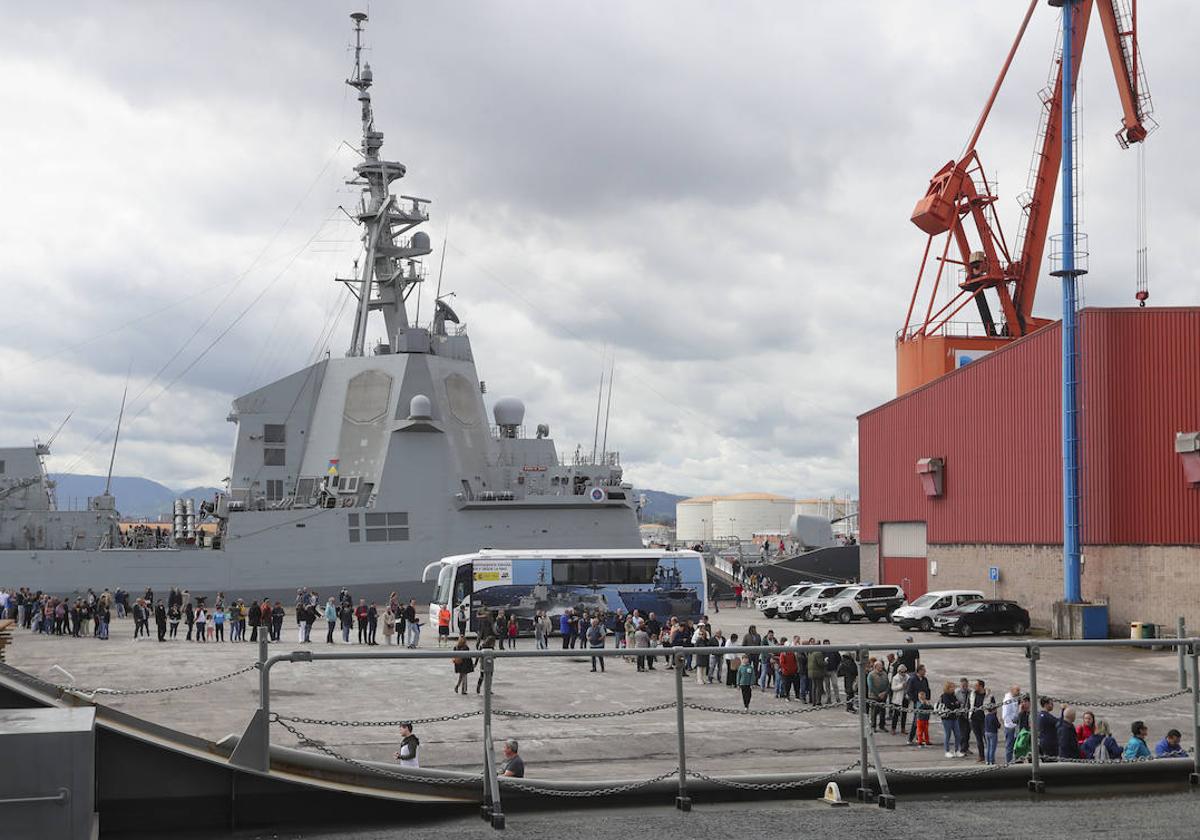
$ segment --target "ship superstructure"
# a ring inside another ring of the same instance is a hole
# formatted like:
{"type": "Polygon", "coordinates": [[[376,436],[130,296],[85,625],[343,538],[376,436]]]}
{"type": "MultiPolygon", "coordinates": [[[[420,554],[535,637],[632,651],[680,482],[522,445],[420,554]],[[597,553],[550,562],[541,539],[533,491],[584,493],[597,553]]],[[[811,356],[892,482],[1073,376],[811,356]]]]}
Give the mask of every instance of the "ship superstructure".
{"type": "Polygon", "coordinates": [[[380,157],[385,134],[376,127],[371,95],[373,72],[361,59],[364,14],[354,14],[355,64],[347,83],[357,91],[362,121],[361,158],[351,182],[363,190],[355,218],[361,227],[364,253],[358,276],[346,280],[358,301],[347,355],[326,358],[234,400],[229,419],[237,428],[227,494],[181,507],[167,539],[148,549],[122,535],[116,500],[107,494],[90,500],[86,511],[58,511],[43,462],[47,446],[0,450],[0,576],[6,584],[60,592],[92,587],[184,587],[195,592],[235,591],[250,597],[308,587],[331,592],[346,585],[368,596],[416,586],[425,565],[443,555],[495,548],[638,547],[637,497],[623,478],[618,453],[560,461],[546,424],[538,424],[532,437],[525,435],[524,404],[511,396],[495,400],[490,424],[469,338],[457,314],[437,295],[427,325],[410,316],[409,303],[426,278],[423,259],[432,253],[429,236],[418,228],[429,219],[427,199],[392,193],[392,185],[407,174],[403,164],[380,157]],[[368,349],[368,326],[381,320],[385,338],[368,349]],[[207,541],[196,524],[209,517],[220,525],[207,541]]]}

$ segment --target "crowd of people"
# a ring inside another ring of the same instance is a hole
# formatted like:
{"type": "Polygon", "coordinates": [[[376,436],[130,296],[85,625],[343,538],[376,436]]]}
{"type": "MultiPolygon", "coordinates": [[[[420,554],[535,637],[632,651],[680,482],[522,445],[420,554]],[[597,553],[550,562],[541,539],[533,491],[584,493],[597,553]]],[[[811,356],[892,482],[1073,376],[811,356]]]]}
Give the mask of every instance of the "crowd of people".
{"type": "MultiPolygon", "coordinates": [[[[501,611],[480,611],[470,623],[464,605],[453,613],[442,607],[437,618],[439,646],[451,644],[452,627],[458,630],[453,650],[470,650],[466,633],[474,629],[476,649],[516,648],[522,636],[532,634],[537,649],[546,649],[556,631],[564,650],[597,651],[611,646],[625,651],[624,661],[641,673],[679,668],[699,685],[722,685],[737,691],[744,709],[749,709],[756,696],[858,712],[858,703],[865,699],[869,725],[875,733],[906,737],[908,744],[920,749],[935,746],[931,730],[935,717],[941,725],[941,748],[946,759],[975,756],[975,762],[991,764],[1025,761],[1035,749],[1044,760],[1112,761],[1187,755],[1178,730],[1169,729],[1151,746],[1150,728],[1143,719],[1131,722],[1129,736],[1122,745],[1107,720],[1044,696],[1035,701],[1011,684],[999,699],[984,679],[932,682],[910,635],[896,652],[860,661],[855,651],[840,651],[826,639],[780,636],[751,624],[743,635],[725,633],[705,616],[695,620],[620,610],[614,613],[569,609],[557,617],[538,611],[531,620],[501,611]],[[714,653],[698,649],[759,645],[776,648],[769,653],[714,653]],[[665,647],[685,650],[677,660],[660,652],[665,647]],[[865,670],[866,697],[859,698],[860,668],[865,670]]],[[[108,640],[114,618],[132,617],[134,638],[150,637],[153,620],[158,641],[232,642],[281,641],[287,611],[279,600],[228,598],[220,592],[211,600],[174,587],[158,599],[150,588],[134,599],[122,588],[62,597],[23,588],[13,591],[0,590],[0,618],[11,618],[33,633],[108,640]]],[[[418,648],[423,624],[415,599],[405,603],[393,592],[384,605],[353,597],[345,588],[322,603],[318,592],[300,588],[292,605],[298,644],[310,643],[314,623],[326,621],[326,644],[334,644],[339,628],[341,642],[375,646],[381,630],[385,644],[418,648]]],[[[476,663],[472,657],[453,657],[456,693],[467,694],[476,663]]],[[[592,672],[606,672],[606,656],[586,656],[592,672]]],[[[480,693],[484,677],[480,670],[474,689],[480,693]]]]}
{"type": "MultiPolygon", "coordinates": [[[[280,600],[229,598],[221,591],[212,600],[173,586],[164,597],[156,597],[151,587],[135,598],[122,588],[62,597],[22,587],[12,592],[0,589],[0,618],[12,618],[23,628],[39,634],[108,639],[113,619],[132,618],[134,639],[151,638],[153,621],[158,642],[182,639],[189,642],[257,642],[260,636],[274,642],[281,641],[287,610],[280,600]]],[[[349,643],[355,630],[358,644],[377,645],[381,624],[384,643],[418,647],[422,623],[415,599],[403,604],[394,591],[384,606],[360,598],[356,607],[349,591],[343,588],[336,597],[330,597],[322,606],[318,592],[298,589],[292,609],[295,619],[298,643],[311,643],[312,626],[323,619],[327,625],[326,642],[331,644],[340,625],[342,643],[349,643]]],[[[439,623],[439,644],[449,640],[449,613],[439,623]]]]}

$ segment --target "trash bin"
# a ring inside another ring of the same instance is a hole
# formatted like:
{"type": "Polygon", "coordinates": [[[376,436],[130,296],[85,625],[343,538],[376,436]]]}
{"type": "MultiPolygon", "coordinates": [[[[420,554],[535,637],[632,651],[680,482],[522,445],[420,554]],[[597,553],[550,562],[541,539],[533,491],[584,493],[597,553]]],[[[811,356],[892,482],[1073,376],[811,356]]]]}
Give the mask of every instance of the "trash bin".
{"type": "Polygon", "coordinates": [[[1131,622],[1130,629],[1130,639],[1141,639],[1146,638],[1145,633],[1145,624],[1142,622],[1131,622]]]}

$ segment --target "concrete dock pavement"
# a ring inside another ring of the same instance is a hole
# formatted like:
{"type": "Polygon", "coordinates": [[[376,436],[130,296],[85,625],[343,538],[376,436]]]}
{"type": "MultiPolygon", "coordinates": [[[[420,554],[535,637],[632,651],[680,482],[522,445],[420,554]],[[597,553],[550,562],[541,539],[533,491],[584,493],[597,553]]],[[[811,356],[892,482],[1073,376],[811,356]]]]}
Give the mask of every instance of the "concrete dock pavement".
{"type": "MultiPolygon", "coordinates": [[[[453,693],[455,677],[449,660],[282,663],[272,669],[272,711],[285,715],[343,722],[418,719],[478,710],[482,706],[472,674],[469,696],[453,693]]],[[[72,675],[77,686],[140,689],[187,684],[244,667],[256,660],[256,644],[134,640],[131,620],[114,622],[111,639],[46,637],[19,630],[9,651],[9,663],[49,682],[65,681],[55,664],[72,675]]],[[[686,720],[688,768],[711,774],[823,771],[844,767],[858,756],[858,717],[841,708],[783,715],[745,716],[688,710],[686,720]]],[[[493,725],[496,738],[518,738],[530,776],[562,779],[647,778],[677,765],[677,741],[673,709],[602,719],[548,720],[497,716],[493,725]]],[[[542,660],[497,660],[493,707],[531,712],[588,714],[674,702],[675,685],[671,670],[638,673],[632,662],[611,658],[605,673],[591,673],[588,655],[542,660]]],[[[1038,665],[1039,691],[1048,695],[1115,702],[1174,691],[1179,686],[1174,653],[1131,649],[1046,649],[1038,665]]],[[[158,694],[98,696],[98,701],[150,721],[213,740],[242,732],[258,701],[258,675],[252,672],[198,688],[158,694]]],[[[889,624],[823,624],[766,619],[753,608],[725,609],[711,616],[713,627],[742,636],[749,626],[849,646],[868,645],[877,656],[896,650],[908,634],[889,624]]],[[[1028,662],[1022,651],[979,648],[964,640],[960,649],[922,654],[934,693],[944,680],[983,678],[998,700],[1012,683],[1028,690],[1028,662]]],[[[418,727],[423,767],[477,771],[483,752],[479,717],[418,727]]],[[[393,727],[298,725],[306,738],[357,759],[390,761],[401,737],[393,727]]],[[[1146,720],[1155,741],[1171,726],[1185,732],[1184,745],[1192,747],[1191,699],[1187,695],[1143,706],[1089,709],[1108,722],[1123,745],[1133,719],[1146,720]]],[[[919,751],[902,735],[880,734],[877,739],[883,764],[898,767],[974,767],[976,757],[944,759],[937,722],[930,730],[935,746],[919,751]]],[[[697,685],[693,676],[683,683],[687,702],[732,709],[742,707],[736,691],[723,685],[697,685]]],[[[290,619],[271,652],[385,649],[325,643],[323,634],[308,645],[298,645],[290,619]]],[[[800,710],[798,701],[787,703],[755,689],[751,710],[800,710]]],[[[277,725],[272,727],[272,743],[297,747],[296,739],[277,725]]],[[[915,643],[945,640],[936,634],[915,634],[915,643]]],[[[421,649],[437,649],[437,638],[424,635],[421,649]]],[[[534,639],[520,639],[520,649],[534,649],[534,639]]]]}

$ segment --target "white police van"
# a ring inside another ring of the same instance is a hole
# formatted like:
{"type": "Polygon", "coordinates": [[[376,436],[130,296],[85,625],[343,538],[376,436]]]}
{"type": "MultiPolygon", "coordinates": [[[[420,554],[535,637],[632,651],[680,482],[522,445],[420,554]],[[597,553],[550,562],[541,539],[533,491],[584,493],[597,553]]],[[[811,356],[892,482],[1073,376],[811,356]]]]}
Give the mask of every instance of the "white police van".
{"type": "Polygon", "coordinates": [[[755,600],[755,606],[768,618],[774,618],[778,613],[778,607],[780,603],[812,585],[811,582],[805,581],[788,587],[778,593],[761,597],[755,600]]]}
{"type": "Polygon", "coordinates": [[[905,603],[905,594],[899,586],[891,585],[860,585],[846,588],[831,598],[823,598],[812,605],[811,611],[814,618],[827,622],[836,620],[844,624],[860,619],[872,621],[889,621],[894,611],[905,603]]]}
{"type": "Polygon", "coordinates": [[[806,588],[780,603],[777,614],[786,618],[790,621],[794,621],[800,618],[806,621],[813,621],[812,605],[818,601],[831,599],[851,585],[847,584],[832,585],[818,584],[806,588]]]}

